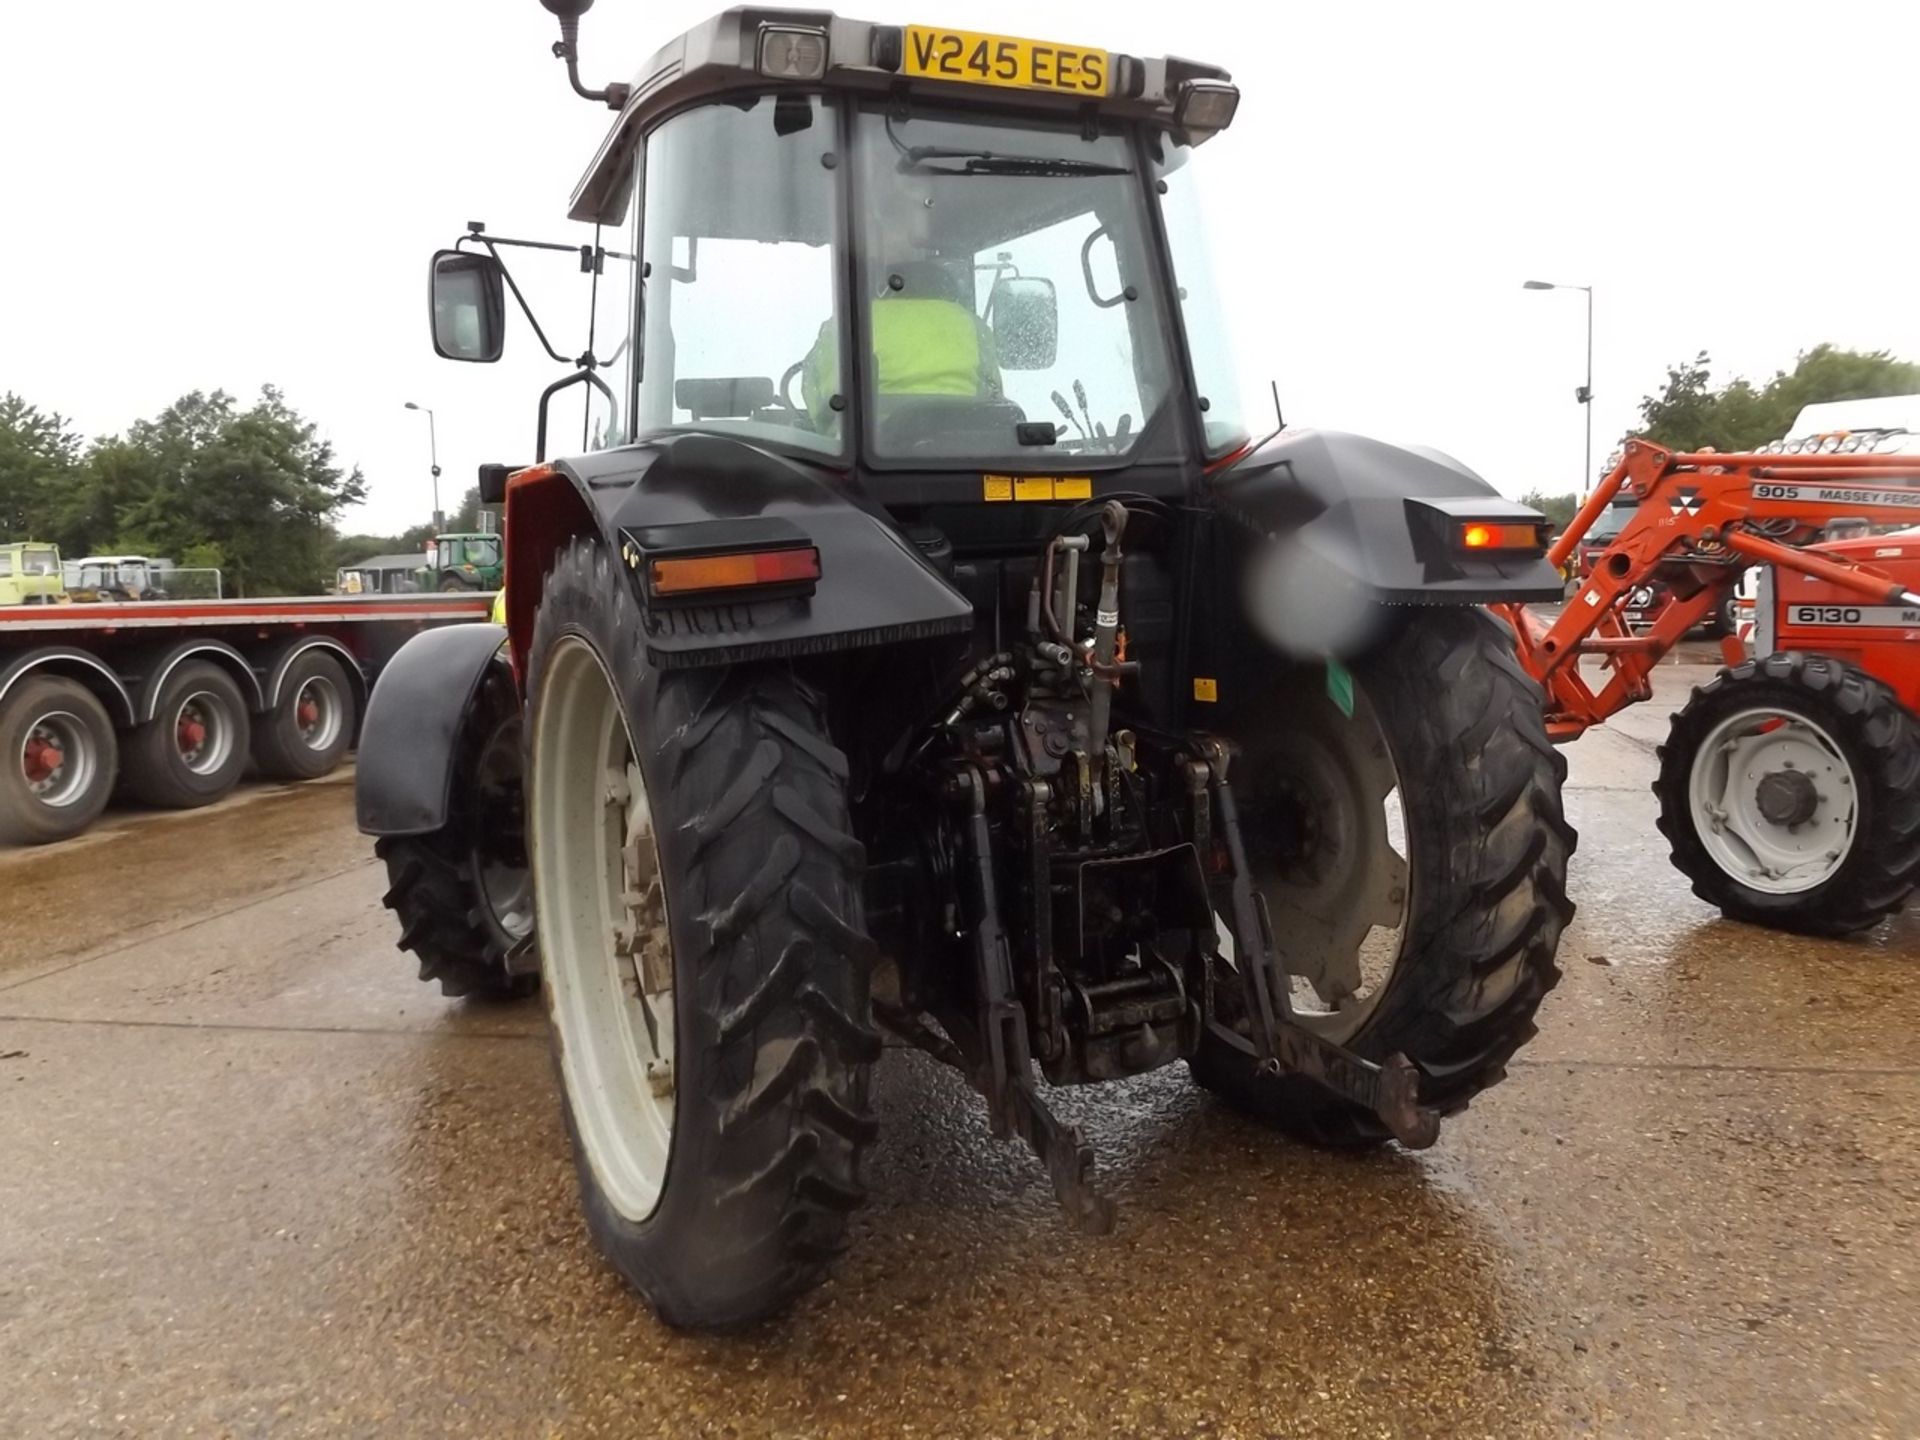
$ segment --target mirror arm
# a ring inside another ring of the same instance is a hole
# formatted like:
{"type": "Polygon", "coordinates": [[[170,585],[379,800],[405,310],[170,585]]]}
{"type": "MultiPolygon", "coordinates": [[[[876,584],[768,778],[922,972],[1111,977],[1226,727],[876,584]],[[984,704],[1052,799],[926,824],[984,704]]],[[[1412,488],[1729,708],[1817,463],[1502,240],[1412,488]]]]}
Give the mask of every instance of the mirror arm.
{"type": "Polygon", "coordinates": [[[455,247],[460,249],[468,239],[474,240],[483,245],[500,269],[502,276],[523,314],[550,358],[559,363],[568,363],[568,358],[556,351],[545,334],[530,305],[525,298],[497,249],[497,244],[515,244],[530,248],[557,249],[576,253],[576,247],[540,242],[514,241],[496,241],[493,237],[482,234],[464,235],[455,247]]]}
{"type": "MultiPolygon", "coordinates": [[[[455,249],[464,251],[469,241],[478,242],[500,264],[502,275],[527,319],[550,357],[558,363],[568,363],[567,357],[558,353],[547,339],[529,304],[513,279],[496,247],[505,246],[579,255],[588,248],[564,243],[527,240],[484,234],[481,222],[469,222],[470,231],[455,242],[455,249]]],[[[626,252],[601,248],[598,257],[632,261],[638,257],[626,252]]],[[[595,362],[601,366],[611,366],[624,352],[628,341],[624,340],[613,356],[595,362]]]]}
{"type": "Polygon", "coordinates": [[[623,337],[613,353],[608,357],[594,359],[594,367],[601,368],[610,368],[618,362],[629,348],[632,338],[630,334],[623,337]]]}

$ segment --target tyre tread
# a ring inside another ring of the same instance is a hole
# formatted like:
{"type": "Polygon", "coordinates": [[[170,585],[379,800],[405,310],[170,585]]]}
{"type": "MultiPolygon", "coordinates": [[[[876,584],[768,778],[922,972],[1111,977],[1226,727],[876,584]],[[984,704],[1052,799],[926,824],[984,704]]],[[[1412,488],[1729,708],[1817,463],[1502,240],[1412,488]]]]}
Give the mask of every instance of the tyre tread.
{"type": "MultiPolygon", "coordinates": [[[[1565,817],[1560,794],[1567,763],[1545,734],[1540,688],[1514,655],[1511,631],[1481,610],[1433,610],[1405,628],[1379,664],[1402,676],[1428,677],[1429,692],[1405,717],[1438,753],[1430,778],[1451,813],[1475,816],[1476,832],[1455,873],[1438,878],[1446,892],[1407,923],[1427,927],[1421,961],[1397,971],[1374,1019],[1349,1043],[1376,1061],[1398,1049],[1421,1071],[1420,1100],[1446,1117],[1464,1110],[1475,1096],[1504,1078],[1509,1060],[1536,1032],[1534,1013],[1562,976],[1554,958],[1560,935],[1575,913],[1564,883],[1577,836],[1565,817]]],[[[1246,1110],[1309,1142],[1339,1148],[1376,1145],[1390,1137],[1380,1119],[1293,1076],[1270,1080],[1254,1075],[1251,1063],[1217,1048],[1204,1048],[1191,1064],[1197,1079],[1246,1110]]]]}

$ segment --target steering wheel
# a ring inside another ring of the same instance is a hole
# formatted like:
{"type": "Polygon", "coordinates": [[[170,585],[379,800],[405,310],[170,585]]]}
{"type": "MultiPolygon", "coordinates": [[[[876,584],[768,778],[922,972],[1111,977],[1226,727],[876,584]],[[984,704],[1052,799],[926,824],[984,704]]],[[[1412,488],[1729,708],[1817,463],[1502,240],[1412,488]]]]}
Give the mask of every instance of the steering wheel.
{"type": "Polygon", "coordinates": [[[804,408],[790,395],[790,388],[794,379],[801,373],[806,363],[804,359],[789,366],[782,376],[778,386],[778,397],[783,405],[790,410],[798,411],[804,408]]]}

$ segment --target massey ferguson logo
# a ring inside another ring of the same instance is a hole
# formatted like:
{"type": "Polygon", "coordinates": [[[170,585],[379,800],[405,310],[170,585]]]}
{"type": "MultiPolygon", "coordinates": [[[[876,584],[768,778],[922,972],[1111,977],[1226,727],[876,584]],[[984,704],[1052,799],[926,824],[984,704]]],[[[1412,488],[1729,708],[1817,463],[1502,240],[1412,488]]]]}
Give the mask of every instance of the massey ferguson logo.
{"type": "Polygon", "coordinates": [[[1675,516],[1683,515],[1690,518],[1698,515],[1702,507],[1699,489],[1690,487],[1679,489],[1670,499],[1670,509],[1675,516]]]}
{"type": "Polygon", "coordinates": [[[1827,486],[1808,483],[1759,482],[1750,487],[1754,500],[1813,502],[1832,504],[1920,509],[1920,487],[1882,488],[1856,488],[1827,486]]]}

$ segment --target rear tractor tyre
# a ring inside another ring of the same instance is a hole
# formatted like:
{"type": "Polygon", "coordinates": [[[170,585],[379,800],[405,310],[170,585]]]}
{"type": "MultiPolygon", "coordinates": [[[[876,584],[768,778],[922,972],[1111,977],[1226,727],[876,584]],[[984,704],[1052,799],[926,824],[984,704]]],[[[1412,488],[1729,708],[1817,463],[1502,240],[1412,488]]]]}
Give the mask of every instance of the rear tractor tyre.
{"type": "Polygon", "coordinates": [[[380,838],[375,853],[385,862],[390,886],[383,901],[402,923],[399,947],[416,955],[421,981],[435,982],[448,998],[508,1001],[529,997],[539,990],[539,976],[532,963],[533,912],[525,849],[521,709],[512,676],[504,664],[495,663],[483,680],[457,737],[447,824],[427,835],[380,838]]]}
{"type": "Polygon", "coordinates": [[[153,711],[153,718],[128,733],[122,779],[131,798],[159,808],[190,809],[212,804],[227,796],[241,780],[252,744],[249,708],[236,681],[223,668],[211,662],[190,660],[178,665],[164,681],[153,711]]]}
{"type": "Polygon", "coordinates": [[[1670,843],[1673,865],[1690,879],[1695,894],[1733,919],[1795,933],[1840,937],[1868,929],[1902,908],[1920,880],[1920,723],[1882,681],[1832,657],[1784,651],[1726,669],[1698,690],[1671,722],[1669,738],[1659,751],[1659,827],[1670,843]]]}
{"type": "Polygon", "coordinates": [[[881,1043],[870,1025],[870,951],[861,908],[862,848],[849,829],[846,759],[827,736],[821,697],[786,665],[738,666],[662,674],[645,665],[641,615],[627,577],[599,543],[578,541],[563,553],[546,581],[530,653],[530,850],[557,1068],[588,1228],[613,1265],[672,1326],[735,1330],[774,1313],[820,1282],[845,1244],[849,1212],[862,1203],[861,1159],[876,1130],[868,1101],[869,1073],[881,1043]]]}
{"type": "Polygon", "coordinates": [[[282,781],[305,781],[325,776],[337,768],[353,741],[357,717],[356,698],[345,671],[336,657],[311,649],[292,662],[282,680],[278,703],[255,719],[252,749],[255,764],[263,776],[282,781]]]}
{"type": "MultiPolygon", "coordinates": [[[[1350,718],[1322,692],[1288,676],[1230,732],[1243,749],[1233,772],[1249,861],[1293,983],[1291,999],[1301,1024],[1375,1062],[1403,1052],[1420,1072],[1420,1103],[1450,1115],[1504,1077],[1507,1060],[1535,1034],[1534,1012],[1561,976],[1553,957],[1573,912],[1564,883],[1576,836],[1564,819],[1560,790],[1567,765],[1545,734],[1542,692],[1517,661],[1510,631],[1482,610],[1432,608],[1415,611],[1393,638],[1353,666],[1354,704],[1350,718]]],[[[1252,1053],[1209,1029],[1190,1067],[1197,1081],[1298,1139],[1334,1147],[1369,1146],[1390,1138],[1378,1117],[1295,1075],[1260,1076],[1252,1053]]]]}
{"type": "Polygon", "coordinates": [[[24,678],[0,703],[0,844],[43,844],[67,838],[84,831],[103,811],[113,789],[118,761],[116,734],[105,708],[85,686],[69,678],[43,675],[24,678]]]}

